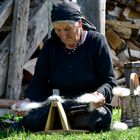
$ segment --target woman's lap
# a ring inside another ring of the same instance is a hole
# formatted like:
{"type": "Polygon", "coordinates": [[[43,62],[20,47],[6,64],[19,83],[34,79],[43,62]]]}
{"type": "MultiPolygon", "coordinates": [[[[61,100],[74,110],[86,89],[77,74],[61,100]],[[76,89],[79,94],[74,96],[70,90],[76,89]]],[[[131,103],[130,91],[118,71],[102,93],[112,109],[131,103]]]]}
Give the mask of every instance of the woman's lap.
{"type": "MultiPolygon", "coordinates": [[[[72,129],[83,129],[93,131],[98,131],[96,132],[103,130],[108,129],[110,125],[111,121],[111,113],[109,109],[105,107],[102,107],[97,110],[91,111],[93,112],[88,112],[87,110],[79,113],[79,112],[71,114],[72,113],[66,112],[66,113],[72,129]]],[[[48,115],[49,111],[49,106],[45,106],[47,107],[44,107],[34,110],[27,115],[27,116],[23,118],[22,123],[25,130],[36,131],[44,131],[48,115]]],[[[53,126],[58,126],[53,128],[56,129],[57,129],[62,127],[60,122],[60,118],[58,116],[58,112],[56,112],[56,116],[55,117],[56,119],[53,126]]]]}

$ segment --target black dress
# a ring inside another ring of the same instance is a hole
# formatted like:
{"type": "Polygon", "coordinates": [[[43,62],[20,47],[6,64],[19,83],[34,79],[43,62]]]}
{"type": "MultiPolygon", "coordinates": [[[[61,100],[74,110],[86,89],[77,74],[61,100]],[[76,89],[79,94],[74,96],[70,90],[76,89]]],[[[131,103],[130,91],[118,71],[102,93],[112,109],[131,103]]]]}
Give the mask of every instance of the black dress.
{"type": "MultiPolygon", "coordinates": [[[[45,46],[39,55],[35,70],[35,73],[26,93],[26,97],[33,101],[44,101],[48,97],[52,95],[52,89],[60,89],[60,95],[66,98],[74,98],[82,94],[91,92],[98,91],[104,95],[106,99],[107,106],[101,107],[101,109],[91,112],[74,115],[69,117],[70,122],[72,127],[76,129],[88,129],[92,131],[99,131],[108,128],[111,122],[111,108],[109,107],[112,97],[112,87],[116,86],[112,62],[109,52],[109,47],[107,42],[104,36],[95,31],[88,31],[87,36],[83,44],[79,45],[75,50],[67,50],[62,42],[56,37],[52,37],[45,42],[45,46]],[[79,120],[82,119],[79,124],[79,120]]],[[[49,107],[45,108],[44,107],[39,109],[32,111],[28,116],[23,119],[24,125],[25,128],[34,131],[38,131],[43,130],[45,126],[45,122],[47,118],[49,107]],[[37,115],[39,110],[41,115],[37,118],[37,115]]]]}

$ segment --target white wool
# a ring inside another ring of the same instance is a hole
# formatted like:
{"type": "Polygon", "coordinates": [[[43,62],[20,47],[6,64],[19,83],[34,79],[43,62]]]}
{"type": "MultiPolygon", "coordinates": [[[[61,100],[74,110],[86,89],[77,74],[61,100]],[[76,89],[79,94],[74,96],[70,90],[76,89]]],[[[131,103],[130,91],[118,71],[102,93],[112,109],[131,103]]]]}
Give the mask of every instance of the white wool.
{"type": "Polygon", "coordinates": [[[79,103],[85,103],[98,102],[98,99],[96,97],[89,93],[85,93],[87,94],[84,94],[77,98],[75,101],[79,103]]]}
{"type": "Polygon", "coordinates": [[[93,95],[89,93],[85,93],[87,94],[84,94],[77,98],[75,101],[79,103],[89,103],[89,109],[87,110],[92,111],[95,109],[96,109],[96,108],[93,103],[94,102],[98,102],[97,96],[96,98],[94,95],[93,95]]]}
{"type": "Polygon", "coordinates": [[[17,106],[16,104],[13,104],[11,107],[12,110],[17,111],[30,111],[30,110],[38,108],[43,106],[49,103],[51,103],[51,101],[58,101],[62,103],[63,103],[66,101],[63,99],[58,95],[53,95],[49,97],[47,101],[46,99],[46,101],[41,103],[42,102],[23,102],[19,105],[21,106],[17,106]]]}
{"type": "Polygon", "coordinates": [[[41,107],[41,103],[33,102],[23,102],[23,104],[22,102],[18,108],[16,105],[17,104],[13,104],[11,107],[12,110],[17,111],[31,111],[29,110],[41,107]]]}
{"type": "Polygon", "coordinates": [[[125,123],[116,121],[116,122],[113,123],[111,129],[114,130],[127,130],[128,129],[128,125],[125,123]]]}
{"type": "MultiPolygon", "coordinates": [[[[119,87],[114,87],[112,91],[113,95],[118,96],[122,96],[120,97],[125,96],[129,96],[130,94],[130,89],[126,88],[125,88],[118,86],[119,87]]],[[[140,86],[138,86],[134,91],[134,95],[140,95],[140,86]]]]}
{"type": "Polygon", "coordinates": [[[113,95],[118,96],[129,96],[130,94],[130,90],[127,88],[120,87],[118,86],[119,87],[114,87],[112,91],[113,95]]]}
{"type": "Polygon", "coordinates": [[[61,96],[57,95],[53,95],[51,96],[47,99],[51,102],[52,101],[57,101],[63,103],[65,102],[65,99],[62,99],[61,96]]]}

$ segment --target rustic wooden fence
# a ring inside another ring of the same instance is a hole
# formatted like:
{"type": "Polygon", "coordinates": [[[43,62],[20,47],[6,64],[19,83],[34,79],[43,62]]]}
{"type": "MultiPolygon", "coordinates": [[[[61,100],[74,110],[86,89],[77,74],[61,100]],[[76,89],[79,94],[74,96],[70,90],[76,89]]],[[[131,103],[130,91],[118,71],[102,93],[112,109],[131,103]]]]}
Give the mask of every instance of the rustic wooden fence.
{"type": "Polygon", "coordinates": [[[51,6],[53,2],[56,2],[56,0],[39,0],[41,1],[35,0],[25,0],[4,0],[0,2],[0,37],[0,90],[0,96],[5,95],[6,98],[14,99],[18,99],[20,95],[21,89],[22,80],[23,72],[23,67],[25,63],[29,60],[31,56],[35,51],[38,45],[43,39],[48,32],[50,28],[50,18],[49,20],[50,14],[51,6]],[[9,22],[10,20],[10,24],[11,25],[7,26],[7,21],[9,22]],[[3,33],[4,33],[4,37],[3,38],[3,33]]]}

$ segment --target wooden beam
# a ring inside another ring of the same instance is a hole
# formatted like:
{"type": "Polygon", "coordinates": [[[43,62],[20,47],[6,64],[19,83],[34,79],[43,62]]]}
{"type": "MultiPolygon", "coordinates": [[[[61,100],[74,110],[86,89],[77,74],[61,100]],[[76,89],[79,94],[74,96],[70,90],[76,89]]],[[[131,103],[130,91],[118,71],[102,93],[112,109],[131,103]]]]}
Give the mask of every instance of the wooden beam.
{"type": "Polygon", "coordinates": [[[133,29],[140,29],[140,25],[136,24],[134,24],[127,22],[123,21],[111,20],[106,20],[106,24],[112,26],[119,26],[123,28],[125,27],[133,29]]]}
{"type": "Polygon", "coordinates": [[[10,32],[12,28],[12,26],[2,26],[4,27],[0,28],[0,32],[10,32]]]}
{"type": "Polygon", "coordinates": [[[6,94],[6,98],[13,99],[17,99],[20,97],[22,80],[23,70],[24,61],[25,57],[26,47],[26,40],[28,25],[29,10],[30,0],[15,0],[14,13],[12,29],[11,41],[9,65],[8,74],[7,85],[6,94]]]}
{"type": "Polygon", "coordinates": [[[80,5],[83,12],[83,16],[84,14],[88,20],[96,26],[98,32],[103,33],[101,34],[105,35],[105,18],[106,4],[106,0],[77,0],[77,3],[80,5]]]}
{"type": "Polygon", "coordinates": [[[107,40],[109,43],[111,48],[118,51],[122,49],[123,47],[124,49],[125,44],[124,40],[122,40],[110,27],[106,32],[106,36],[107,40]]]}
{"type": "Polygon", "coordinates": [[[0,99],[0,108],[11,108],[11,104],[12,106],[16,101],[15,100],[5,99],[0,99]]]}
{"type": "Polygon", "coordinates": [[[9,52],[10,44],[11,33],[9,33],[2,43],[0,45],[0,97],[5,93],[6,83],[7,76],[8,64],[8,56],[9,52]]]}
{"type": "Polygon", "coordinates": [[[26,50],[25,62],[27,62],[30,58],[31,56],[34,52],[40,43],[48,33],[49,37],[50,36],[52,28],[51,18],[50,14],[51,12],[52,4],[57,2],[60,0],[45,0],[40,7],[37,12],[32,14],[29,22],[29,27],[27,41],[26,48],[29,48],[27,49],[26,50]]]}
{"type": "Polygon", "coordinates": [[[126,56],[125,52],[124,51],[120,52],[117,56],[120,60],[121,62],[126,63],[124,62],[129,62],[129,58],[128,57],[130,56],[126,56]]]}
{"type": "MultiPolygon", "coordinates": [[[[47,33],[51,31],[51,26],[50,13],[52,2],[56,2],[58,0],[51,0],[53,1],[47,0],[45,0],[45,2],[41,4],[41,5],[37,11],[36,12],[36,13],[30,15],[29,25],[28,36],[27,34],[26,50],[26,54],[24,62],[25,64],[29,59],[30,57],[36,49],[38,45],[43,39],[47,33]],[[42,18],[40,20],[43,22],[37,21],[40,19],[38,18],[42,18]],[[42,20],[43,19],[45,20],[42,20]]],[[[6,88],[5,87],[6,82],[7,68],[9,51],[8,51],[10,47],[11,33],[9,33],[5,39],[0,45],[0,58],[2,58],[0,62],[0,89],[3,89],[1,90],[0,91],[0,97],[3,94],[6,88]]]]}
{"type": "Polygon", "coordinates": [[[129,7],[125,7],[119,18],[122,20],[124,20],[128,19],[128,17],[131,11],[131,8],[129,7]]]}
{"type": "Polygon", "coordinates": [[[32,14],[30,19],[29,21],[29,25],[27,41],[26,48],[29,48],[27,49],[26,50],[25,62],[27,62],[36,49],[39,44],[43,39],[48,32],[48,26],[49,10],[48,12],[49,8],[49,5],[51,5],[49,1],[47,0],[46,0],[38,10],[37,12],[32,14]]]}
{"type": "Polygon", "coordinates": [[[119,35],[119,37],[126,39],[130,39],[131,38],[132,30],[131,28],[127,28],[127,27],[122,28],[122,26],[113,26],[112,29],[114,31],[119,35]]]}
{"type": "Polygon", "coordinates": [[[140,51],[140,48],[137,48],[139,47],[135,45],[132,41],[128,40],[127,43],[129,49],[140,51]]]}
{"type": "Polygon", "coordinates": [[[3,24],[4,24],[7,19],[12,13],[13,6],[14,0],[5,0],[0,7],[0,28],[1,28],[3,24]]]}

